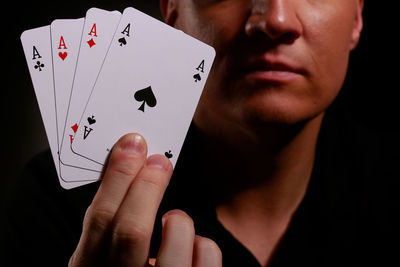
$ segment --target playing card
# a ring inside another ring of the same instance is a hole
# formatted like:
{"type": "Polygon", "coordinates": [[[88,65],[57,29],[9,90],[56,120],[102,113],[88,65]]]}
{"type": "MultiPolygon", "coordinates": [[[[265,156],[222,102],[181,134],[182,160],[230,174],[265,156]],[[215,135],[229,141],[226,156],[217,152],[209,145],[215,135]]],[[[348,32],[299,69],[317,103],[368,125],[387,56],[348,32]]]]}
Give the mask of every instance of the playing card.
{"type": "MultiPolygon", "coordinates": [[[[72,87],[60,150],[60,160],[65,165],[78,167],[89,170],[93,170],[99,172],[102,170],[102,166],[97,163],[75,154],[72,152],[70,147],[74,137],[80,119],[86,103],[103,62],[106,55],[115,31],[121,16],[120,12],[116,11],[111,12],[95,8],[91,8],[87,12],[83,29],[78,58],[75,70],[75,74],[72,87]]],[[[100,173],[94,174],[98,176],[100,173]]]]}
{"type": "Polygon", "coordinates": [[[138,132],[146,138],[149,154],[165,154],[171,161],[175,165],[189,126],[215,56],[215,52],[213,48],[133,8],[126,8],[124,12],[97,80],[92,93],[82,117],[72,145],[72,150],[103,165],[112,147],[121,136],[130,132],[138,132]]]}
{"type": "Polygon", "coordinates": [[[30,30],[24,31],[21,36],[21,40],[35,92],[44,125],[50,148],[59,178],[60,184],[66,189],[68,189],[89,183],[89,181],[69,183],[60,178],[59,171],[58,142],[57,135],[56,112],[54,94],[53,72],[52,51],[51,46],[50,25],[30,30]]]}
{"type": "MultiPolygon", "coordinates": [[[[72,19],[54,20],[50,25],[51,33],[52,45],[54,90],[55,92],[56,116],[57,128],[58,146],[60,147],[64,131],[66,116],[70,97],[75,70],[79,52],[79,48],[81,41],[82,32],[84,24],[84,18],[79,19],[72,19]]],[[[66,181],[89,181],[99,179],[99,173],[94,171],[82,168],[65,165],[62,161],[59,161],[59,174],[62,179],[66,181]]],[[[73,136],[71,135],[71,141],[73,136]]]]}
{"type": "Polygon", "coordinates": [[[65,120],[67,112],[72,85],[75,72],[76,63],[78,58],[79,48],[84,22],[84,18],[79,19],[72,19],[54,20],[51,24],[52,53],[53,61],[54,84],[56,107],[57,128],[58,132],[59,140],[62,138],[65,124],[65,120]]]}

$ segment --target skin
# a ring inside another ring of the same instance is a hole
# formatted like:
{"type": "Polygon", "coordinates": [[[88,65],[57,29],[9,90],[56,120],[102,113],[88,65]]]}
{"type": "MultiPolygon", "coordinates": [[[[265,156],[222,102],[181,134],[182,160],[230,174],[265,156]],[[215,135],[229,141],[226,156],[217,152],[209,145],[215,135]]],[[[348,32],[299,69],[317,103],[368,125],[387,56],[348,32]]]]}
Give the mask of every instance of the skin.
{"type": "MultiPolygon", "coordinates": [[[[205,164],[215,184],[214,194],[217,198],[217,215],[220,222],[243,244],[248,248],[263,266],[267,265],[286,230],[292,216],[305,194],[313,167],[316,143],[324,112],[338,94],[346,74],[349,54],[357,45],[362,27],[363,0],[161,0],[161,8],[167,23],[213,46],[218,53],[194,118],[195,123],[200,131],[202,148],[210,157],[205,164]]],[[[86,214],[80,241],[70,261],[70,266],[110,265],[115,266],[149,266],[149,261],[158,266],[222,266],[222,255],[217,245],[212,240],[195,235],[193,220],[181,210],[169,211],[163,218],[163,239],[157,260],[148,258],[150,240],[156,213],[173,170],[167,158],[160,155],[147,156],[147,150],[144,138],[137,134],[130,134],[121,138],[114,147],[99,189],[86,214]]]]}
{"type": "Polygon", "coordinates": [[[346,74],[350,51],[356,47],[362,27],[362,0],[331,0],[318,1],[278,0],[176,0],[164,1],[164,13],[168,23],[213,46],[218,53],[194,118],[195,123],[202,133],[202,146],[206,155],[211,155],[207,164],[214,171],[210,175],[218,198],[217,215],[222,224],[255,255],[261,264],[267,264],[285,231],[293,214],[304,196],[312,171],[317,140],[324,113],[339,92],[346,74]]]}
{"type": "Polygon", "coordinates": [[[164,155],[153,155],[147,158],[147,146],[143,137],[138,134],[128,134],[120,139],[114,146],[100,186],[94,198],[85,215],[81,237],[77,247],[70,260],[69,266],[150,266],[154,265],[159,266],[222,266],[222,255],[217,245],[210,239],[195,235],[193,220],[185,212],[178,210],[173,210],[163,215],[163,238],[156,263],[154,259],[149,259],[149,251],[151,235],[153,230],[156,213],[173,171],[171,163],[164,155]]]}

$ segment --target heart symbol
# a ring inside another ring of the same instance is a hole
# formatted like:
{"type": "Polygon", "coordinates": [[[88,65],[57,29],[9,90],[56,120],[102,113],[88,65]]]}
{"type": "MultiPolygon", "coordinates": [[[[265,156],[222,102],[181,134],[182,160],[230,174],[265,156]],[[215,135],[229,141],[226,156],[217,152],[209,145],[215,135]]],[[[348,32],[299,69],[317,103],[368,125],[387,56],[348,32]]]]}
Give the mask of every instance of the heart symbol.
{"type": "Polygon", "coordinates": [[[61,59],[63,60],[67,57],[68,53],[66,52],[59,52],[58,54],[61,59]]]}

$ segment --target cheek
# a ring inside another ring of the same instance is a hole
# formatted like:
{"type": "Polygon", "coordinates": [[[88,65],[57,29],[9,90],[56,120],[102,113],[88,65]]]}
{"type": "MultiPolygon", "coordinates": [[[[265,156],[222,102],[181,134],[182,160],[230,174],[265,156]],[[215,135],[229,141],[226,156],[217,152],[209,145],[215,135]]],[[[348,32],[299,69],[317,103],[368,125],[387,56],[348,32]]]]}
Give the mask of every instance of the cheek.
{"type": "Polygon", "coordinates": [[[224,8],[221,4],[221,6],[198,11],[189,10],[186,14],[190,14],[190,18],[186,17],[182,26],[182,30],[196,38],[214,47],[217,51],[217,55],[226,54],[233,40],[243,29],[243,20],[239,14],[235,15],[236,9],[231,7],[224,8]]]}
{"type": "Polygon", "coordinates": [[[322,17],[314,17],[314,20],[308,21],[309,25],[305,25],[304,41],[312,62],[312,73],[310,80],[314,87],[315,97],[320,102],[320,105],[327,106],[332,102],[339,92],[343,84],[347,71],[349,56],[351,45],[352,21],[350,21],[351,16],[343,16],[343,12],[339,11],[326,14],[322,17]]]}

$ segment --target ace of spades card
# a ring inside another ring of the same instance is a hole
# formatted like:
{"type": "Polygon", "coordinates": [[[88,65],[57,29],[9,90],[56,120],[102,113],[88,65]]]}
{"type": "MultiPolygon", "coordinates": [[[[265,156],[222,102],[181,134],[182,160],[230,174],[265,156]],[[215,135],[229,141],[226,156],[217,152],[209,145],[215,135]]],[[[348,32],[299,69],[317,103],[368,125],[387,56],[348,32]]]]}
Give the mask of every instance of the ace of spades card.
{"type": "Polygon", "coordinates": [[[174,167],[176,162],[196,107],[215,56],[215,52],[213,48],[133,8],[125,9],[105,60],[83,114],[72,146],[74,152],[98,163],[103,164],[116,141],[122,136],[130,132],[136,132],[141,134],[145,137],[148,147],[148,154],[164,154],[169,158],[174,167]]]}

